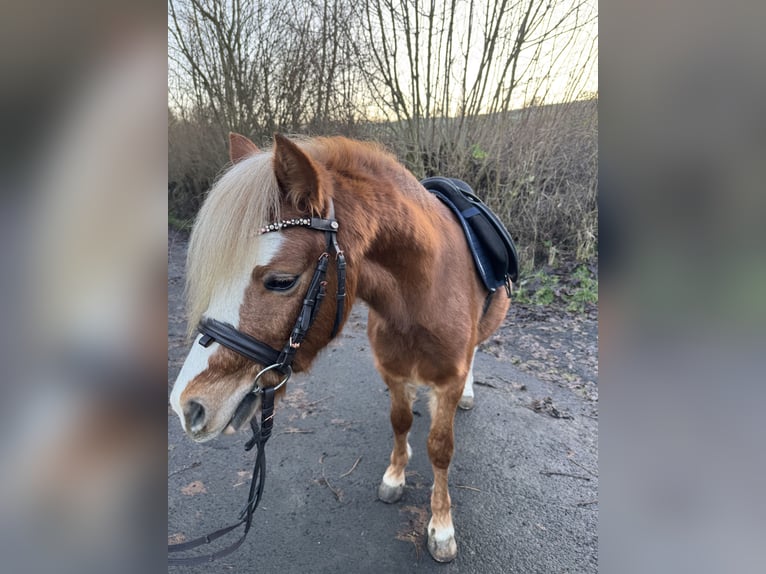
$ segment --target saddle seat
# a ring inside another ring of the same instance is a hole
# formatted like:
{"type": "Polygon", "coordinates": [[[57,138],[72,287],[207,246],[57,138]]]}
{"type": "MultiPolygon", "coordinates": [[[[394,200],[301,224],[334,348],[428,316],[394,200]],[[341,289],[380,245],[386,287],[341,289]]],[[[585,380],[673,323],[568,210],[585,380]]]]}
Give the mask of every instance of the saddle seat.
{"type": "Polygon", "coordinates": [[[479,276],[490,293],[494,293],[500,285],[505,285],[506,291],[510,298],[510,282],[516,282],[518,278],[518,257],[515,245],[508,231],[500,220],[475,194],[469,185],[463,181],[454,178],[438,177],[429,177],[420,182],[425,188],[443,202],[455,215],[463,230],[479,276]]]}

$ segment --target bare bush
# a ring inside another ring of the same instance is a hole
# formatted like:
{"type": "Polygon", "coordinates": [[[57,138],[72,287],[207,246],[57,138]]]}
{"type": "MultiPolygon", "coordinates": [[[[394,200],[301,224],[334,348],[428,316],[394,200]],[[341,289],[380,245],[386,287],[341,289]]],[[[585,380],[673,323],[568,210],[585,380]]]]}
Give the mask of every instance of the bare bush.
{"type": "Polygon", "coordinates": [[[222,125],[200,110],[180,118],[171,109],[168,114],[168,207],[170,216],[176,224],[186,226],[192,221],[216,175],[227,162],[226,141],[222,135],[222,125]]]}
{"type": "Polygon", "coordinates": [[[597,100],[579,101],[596,60],[597,41],[592,24],[597,16],[594,0],[428,0],[286,0],[277,6],[267,0],[169,0],[171,124],[169,128],[170,208],[175,219],[190,220],[217,172],[225,165],[225,138],[228,130],[246,134],[260,144],[268,143],[274,131],[327,135],[340,134],[383,142],[419,177],[441,174],[465,179],[505,221],[528,261],[540,264],[562,255],[585,259],[594,255],[597,236],[597,100]],[[568,77],[553,74],[567,61],[568,77]]]}
{"type": "Polygon", "coordinates": [[[355,85],[359,73],[354,61],[349,31],[351,8],[351,0],[287,0],[277,3],[266,0],[169,0],[169,51],[172,100],[177,113],[184,116],[189,109],[205,110],[222,132],[235,131],[249,135],[271,134],[276,130],[295,132],[310,126],[319,130],[332,123],[354,122],[356,118],[355,85]]]}
{"type": "Polygon", "coordinates": [[[585,260],[596,254],[598,222],[597,204],[598,164],[597,99],[547,106],[527,108],[521,114],[517,124],[511,129],[505,150],[500,152],[497,171],[484,170],[490,177],[485,188],[487,202],[509,225],[522,248],[525,260],[537,264],[546,263],[553,264],[559,255],[585,260]]]}

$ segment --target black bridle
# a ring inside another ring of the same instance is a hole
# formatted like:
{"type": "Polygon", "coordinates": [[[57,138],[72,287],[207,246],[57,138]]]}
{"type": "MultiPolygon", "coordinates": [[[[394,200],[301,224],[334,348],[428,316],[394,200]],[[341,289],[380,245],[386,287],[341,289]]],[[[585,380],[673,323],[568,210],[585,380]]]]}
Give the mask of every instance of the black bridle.
{"type": "Polygon", "coordinates": [[[254,436],[244,445],[246,452],[257,446],[254,468],[246,506],[240,513],[238,522],[196,539],[168,546],[168,553],[187,551],[213,542],[244,524],[244,531],[240,538],[232,544],[214,553],[200,556],[167,558],[169,565],[195,565],[209,562],[230,554],[240,547],[251,527],[253,515],[261,499],[265,481],[265,445],[271,435],[273,421],[275,392],[287,382],[292,373],[292,364],[296,354],[308,331],[314,322],[326,293],[326,276],[331,253],[335,254],[337,276],[336,315],[331,337],[335,337],[341,325],[344,313],[346,264],[344,255],[337,242],[338,223],[335,219],[334,204],[330,198],[327,218],[298,218],[278,221],[260,229],[259,234],[300,226],[324,232],[326,240],[325,250],[320,256],[300,311],[289,338],[280,351],[263,342],[240,331],[230,324],[206,317],[197,326],[202,335],[198,341],[204,348],[215,342],[257,363],[265,366],[256,376],[251,390],[242,402],[250,405],[261,394],[261,420],[260,425],[253,419],[249,422],[254,436]],[[278,371],[284,377],[277,385],[269,387],[259,386],[259,379],[270,370],[278,371]]]}

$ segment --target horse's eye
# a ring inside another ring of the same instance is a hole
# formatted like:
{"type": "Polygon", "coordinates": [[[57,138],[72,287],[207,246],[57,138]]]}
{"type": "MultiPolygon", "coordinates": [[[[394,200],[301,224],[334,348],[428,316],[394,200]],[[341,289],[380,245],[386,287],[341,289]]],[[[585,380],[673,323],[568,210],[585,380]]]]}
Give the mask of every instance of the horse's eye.
{"type": "Polygon", "coordinates": [[[299,276],[280,276],[268,276],[264,282],[264,286],[271,291],[288,291],[294,287],[297,282],[299,276]]]}

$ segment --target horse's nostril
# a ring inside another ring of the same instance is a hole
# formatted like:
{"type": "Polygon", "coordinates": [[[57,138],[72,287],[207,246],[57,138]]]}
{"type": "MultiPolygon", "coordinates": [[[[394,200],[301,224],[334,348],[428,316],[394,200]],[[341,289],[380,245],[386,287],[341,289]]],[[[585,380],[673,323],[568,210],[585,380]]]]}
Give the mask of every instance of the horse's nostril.
{"type": "Polygon", "coordinates": [[[201,430],[205,423],[206,416],[204,406],[197,401],[191,400],[187,404],[184,410],[185,420],[186,418],[187,428],[194,432],[201,430]]]}

